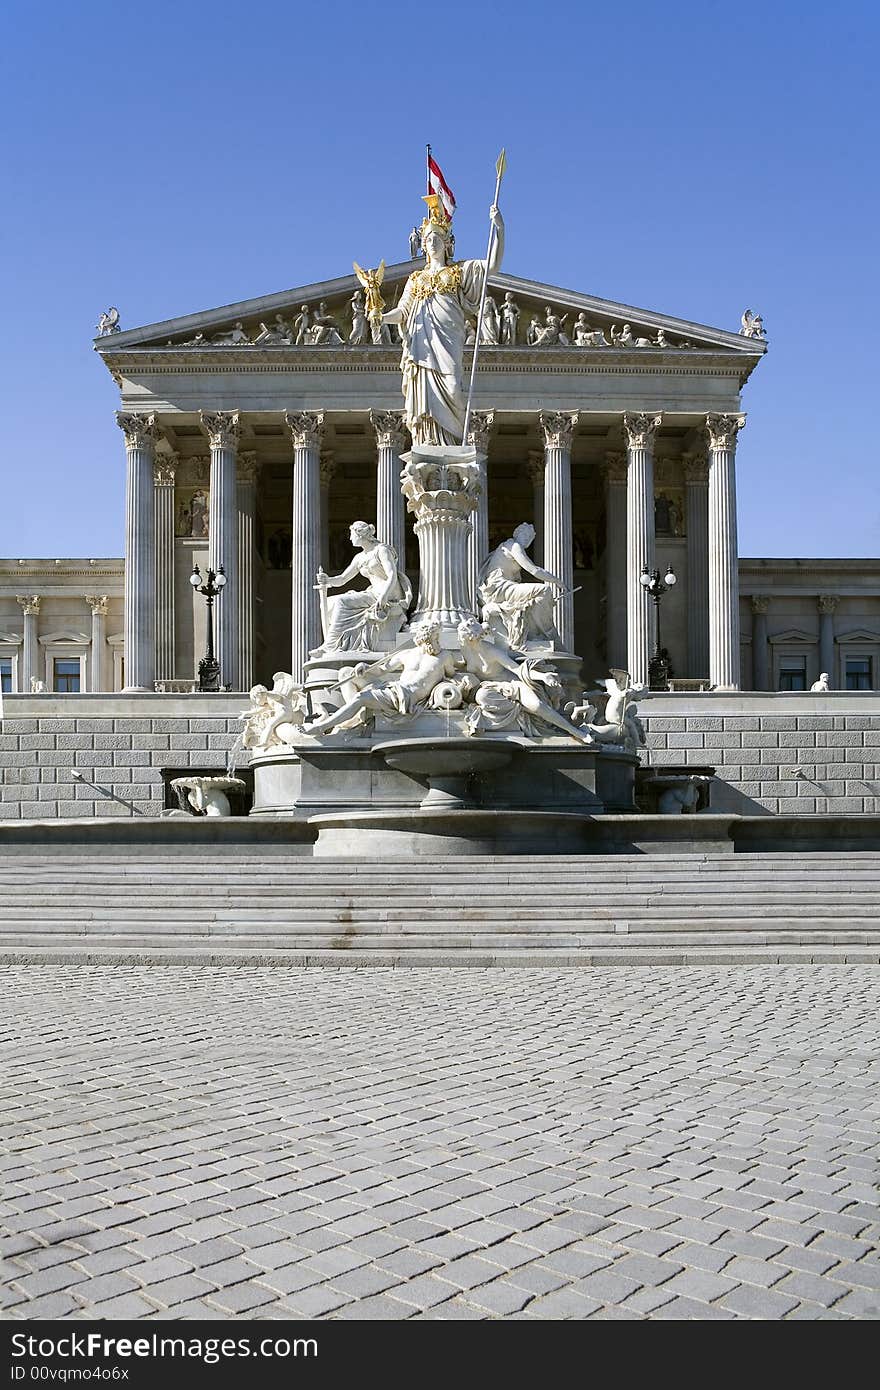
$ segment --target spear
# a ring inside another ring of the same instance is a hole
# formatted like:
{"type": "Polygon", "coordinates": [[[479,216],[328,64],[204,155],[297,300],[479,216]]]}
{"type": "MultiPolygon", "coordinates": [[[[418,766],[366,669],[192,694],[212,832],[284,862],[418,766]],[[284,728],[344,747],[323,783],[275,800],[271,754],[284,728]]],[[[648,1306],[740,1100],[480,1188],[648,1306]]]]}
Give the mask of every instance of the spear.
{"type": "MultiPolygon", "coordinates": [[[[477,322],[466,409],[462,444],[466,444],[467,440],[475,380],[475,376],[488,284],[489,264],[495,237],[495,227],[493,222],[490,227],[486,263],[486,271],[483,280],[477,322]]],[[[493,207],[498,205],[501,183],[507,164],[505,151],[503,148],[496,163],[496,181],[493,207]]]]}

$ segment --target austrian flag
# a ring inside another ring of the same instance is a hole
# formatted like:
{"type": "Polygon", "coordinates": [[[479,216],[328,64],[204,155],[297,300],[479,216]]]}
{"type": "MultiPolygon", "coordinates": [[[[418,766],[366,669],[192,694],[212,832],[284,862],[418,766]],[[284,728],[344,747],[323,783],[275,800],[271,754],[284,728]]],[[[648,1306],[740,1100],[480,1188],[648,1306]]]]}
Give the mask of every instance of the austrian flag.
{"type": "Polygon", "coordinates": [[[439,166],[429,153],[428,158],[428,185],[429,193],[435,194],[439,197],[447,217],[451,219],[455,210],[456,202],[454,195],[449,187],[439,166]]]}

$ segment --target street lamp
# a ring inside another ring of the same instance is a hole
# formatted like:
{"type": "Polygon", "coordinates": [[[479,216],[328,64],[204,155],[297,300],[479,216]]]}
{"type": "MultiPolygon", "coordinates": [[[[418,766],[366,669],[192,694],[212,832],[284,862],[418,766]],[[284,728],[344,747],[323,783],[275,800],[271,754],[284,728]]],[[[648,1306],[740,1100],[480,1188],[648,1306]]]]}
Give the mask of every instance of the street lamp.
{"type": "Polygon", "coordinates": [[[649,690],[668,690],[669,678],[673,673],[668,655],[661,646],[660,625],[660,600],[669,588],[673,587],[677,581],[673,569],[669,566],[665,575],[662,579],[658,568],[650,572],[645,566],[638,580],[648,596],[653,599],[655,607],[655,651],[649,662],[649,690]]]}
{"type": "Polygon", "coordinates": [[[205,656],[199,661],[199,690],[203,692],[215,692],[220,690],[220,667],[214,653],[213,628],[213,601],[223,589],[227,582],[223,567],[219,564],[216,572],[209,567],[204,584],[198,565],[194,565],[193,571],[190,577],[190,582],[195,592],[205,595],[207,607],[207,647],[205,656]]]}

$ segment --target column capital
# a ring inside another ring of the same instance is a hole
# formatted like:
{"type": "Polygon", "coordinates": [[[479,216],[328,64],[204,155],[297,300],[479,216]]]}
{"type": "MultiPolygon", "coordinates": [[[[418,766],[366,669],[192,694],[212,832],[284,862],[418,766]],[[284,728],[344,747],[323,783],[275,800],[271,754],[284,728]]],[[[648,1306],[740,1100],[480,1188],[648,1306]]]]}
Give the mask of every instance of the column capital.
{"type": "Polygon", "coordinates": [[[237,465],[237,481],[243,483],[254,484],[258,478],[259,466],[256,453],[252,451],[245,451],[238,454],[237,465]]]}
{"type": "Polygon", "coordinates": [[[544,448],[559,448],[567,450],[571,448],[574,430],[578,423],[579,415],[577,411],[569,412],[543,412],[539,413],[539,424],[544,436],[544,448]]]}
{"type": "Polygon", "coordinates": [[[543,451],[534,450],[529,452],[526,464],[527,475],[533,486],[543,486],[545,479],[545,463],[543,451]]]}
{"type": "Polygon", "coordinates": [[[285,420],[291,436],[294,448],[319,448],[323,437],[324,427],[324,412],[305,412],[293,414],[285,412],[285,420]]]}
{"type": "Polygon", "coordinates": [[[175,453],[157,455],[154,460],[154,486],[174,487],[176,479],[177,466],[179,462],[179,456],[175,453]]]}
{"type": "Polygon", "coordinates": [[[745,426],[746,420],[745,415],[723,414],[707,414],[705,424],[708,444],[711,451],[735,449],[738,432],[745,426]]]}
{"type": "Polygon", "coordinates": [[[240,412],[236,410],[215,412],[200,412],[200,425],[207,435],[212,449],[237,449],[240,439],[240,412]]]}
{"type": "Polygon", "coordinates": [[[473,445],[480,452],[485,453],[488,448],[489,437],[494,421],[495,411],[493,409],[484,411],[473,411],[470,416],[468,433],[466,442],[473,445]]]}
{"type": "Polygon", "coordinates": [[[662,413],[657,414],[624,412],[622,419],[622,425],[628,449],[652,449],[655,434],[662,422],[662,413]]]}
{"type": "Polygon", "coordinates": [[[376,436],[377,448],[391,448],[398,452],[402,450],[405,444],[405,430],[403,413],[399,411],[383,411],[370,409],[370,421],[376,436]]]}
{"type": "Polygon", "coordinates": [[[17,596],[17,601],[25,614],[37,615],[40,611],[41,595],[28,595],[26,596],[17,596]]]}
{"type": "Polygon", "coordinates": [[[109,609],[109,595],[91,595],[87,594],[83,596],[91,610],[93,616],[107,616],[109,609]]]}
{"type": "Polygon", "coordinates": [[[769,609],[770,599],[768,595],[751,595],[750,600],[751,611],[755,615],[766,615],[769,609]]]}
{"type": "Polygon", "coordinates": [[[839,599],[838,595],[820,594],[817,601],[819,613],[827,615],[835,613],[839,603],[839,599]]]}
{"type": "Polygon", "coordinates": [[[323,488],[329,487],[330,483],[337,472],[337,464],[333,452],[322,452],[319,463],[319,476],[320,486],[323,488]]]}
{"type": "Polygon", "coordinates": [[[687,453],[682,456],[684,474],[686,485],[702,485],[708,483],[708,460],[705,454],[699,453],[687,453]]]}
{"type": "Polygon", "coordinates": [[[155,443],[161,438],[161,431],[158,423],[157,416],[154,412],[144,413],[134,413],[116,412],[116,423],[124,433],[126,446],[130,448],[136,448],[155,447],[155,443]]]}
{"type": "Polygon", "coordinates": [[[610,484],[625,484],[627,480],[627,463],[625,455],[615,452],[606,452],[604,460],[604,471],[605,481],[610,484]]]}

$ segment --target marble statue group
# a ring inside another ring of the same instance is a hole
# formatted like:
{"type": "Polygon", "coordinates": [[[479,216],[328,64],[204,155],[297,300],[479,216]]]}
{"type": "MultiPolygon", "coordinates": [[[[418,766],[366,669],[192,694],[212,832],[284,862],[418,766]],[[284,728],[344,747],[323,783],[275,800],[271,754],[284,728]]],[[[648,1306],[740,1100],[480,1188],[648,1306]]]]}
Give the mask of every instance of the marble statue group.
{"type": "MultiPolygon", "coordinates": [[[[412,449],[402,455],[401,490],[411,513],[420,550],[420,584],[417,598],[396,551],[368,521],[355,520],[349,529],[354,556],[341,573],[314,575],[324,640],[312,653],[302,687],[283,671],[275,675],[273,687],[254,686],[243,719],[242,745],[252,751],[293,748],[323,740],[369,737],[373,730],[405,732],[416,739],[444,729],[466,738],[558,740],[600,751],[609,746],[635,755],[645,741],[629,674],[616,670],[604,683],[604,715],[586,692],[571,700],[573,654],[564,652],[555,617],[557,603],[566,596],[563,581],[530,558],[535,528],[525,522],[482,559],[475,582],[467,573],[467,544],[485,480],[485,457],[464,437],[467,408],[463,364],[469,326],[480,341],[504,347],[515,344],[520,311],[509,291],[499,305],[486,291],[488,276],[500,268],[504,249],[504,222],[496,204],[491,205],[489,253],[485,260],[454,260],[450,220],[436,195],[427,195],[428,212],[410,248],[425,262],[410,274],[398,303],[386,309],[382,296],[384,262],[374,271],[354,265],[361,288],[352,296],[350,345],[380,342],[395,327],[401,339],[401,390],[412,449]]],[[[285,335],[314,345],[342,340],[323,302],[315,312],[304,306],[294,324],[261,325],[261,338],[268,343],[285,335]]],[[[581,313],[573,325],[547,305],[543,322],[533,318],[527,337],[534,344],[594,341],[596,334],[581,313]]],[[[627,326],[612,338],[640,345],[627,326]]]]}

